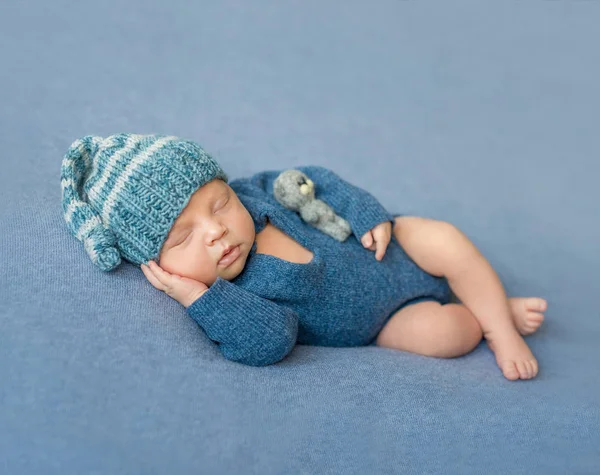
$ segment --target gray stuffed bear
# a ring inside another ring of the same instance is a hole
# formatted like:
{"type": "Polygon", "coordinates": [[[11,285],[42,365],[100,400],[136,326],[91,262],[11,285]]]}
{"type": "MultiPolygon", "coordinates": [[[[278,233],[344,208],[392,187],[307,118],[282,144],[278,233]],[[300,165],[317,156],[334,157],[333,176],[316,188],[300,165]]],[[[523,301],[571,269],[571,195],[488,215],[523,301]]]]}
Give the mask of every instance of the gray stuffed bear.
{"type": "Polygon", "coordinates": [[[283,171],[274,181],[273,190],[274,196],[279,203],[288,209],[298,212],[304,221],[328,235],[341,242],[345,241],[352,232],[350,225],[345,219],[337,215],[331,207],[323,201],[315,198],[315,190],[314,183],[301,171],[294,169],[283,171]]]}

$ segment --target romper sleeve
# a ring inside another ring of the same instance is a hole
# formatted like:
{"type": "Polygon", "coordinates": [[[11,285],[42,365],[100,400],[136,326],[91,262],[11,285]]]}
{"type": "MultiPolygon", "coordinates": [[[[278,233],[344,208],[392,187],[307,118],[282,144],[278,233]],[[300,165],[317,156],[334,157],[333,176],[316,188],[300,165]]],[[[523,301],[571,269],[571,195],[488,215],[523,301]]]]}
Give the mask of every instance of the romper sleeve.
{"type": "Polygon", "coordinates": [[[349,183],[329,169],[321,166],[301,166],[295,168],[301,171],[313,181],[315,186],[315,196],[330,205],[336,213],[348,221],[356,238],[360,241],[363,235],[377,225],[386,221],[390,221],[393,227],[395,223],[394,216],[386,210],[383,206],[375,197],[365,190],[349,183]]]}
{"type": "Polygon", "coordinates": [[[222,278],[218,277],[211,287],[199,298],[186,309],[189,316],[197,322],[211,340],[217,343],[223,356],[230,360],[253,366],[265,366],[278,362],[288,355],[296,344],[298,329],[298,315],[293,310],[258,296],[222,278]]]}

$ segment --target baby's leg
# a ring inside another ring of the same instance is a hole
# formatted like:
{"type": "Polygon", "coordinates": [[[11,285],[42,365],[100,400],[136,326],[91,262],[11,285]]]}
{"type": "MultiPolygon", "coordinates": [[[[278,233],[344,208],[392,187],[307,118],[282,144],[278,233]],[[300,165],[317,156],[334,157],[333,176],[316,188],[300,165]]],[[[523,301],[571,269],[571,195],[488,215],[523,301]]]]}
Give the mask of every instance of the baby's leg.
{"type": "Polygon", "coordinates": [[[433,357],[448,358],[456,357],[469,353],[478,345],[482,338],[482,330],[477,320],[469,310],[462,304],[450,304],[442,305],[433,301],[425,301],[403,307],[392,316],[377,336],[376,342],[378,346],[387,347],[433,357]]]}
{"type": "Polygon", "coordinates": [[[393,232],[397,240],[406,252],[417,265],[430,274],[447,279],[450,286],[463,305],[470,310],[479,323],[490,348],[494,351],[498,365],[507,379],[529,379],[536,376],[538,369],[537,362],[524,340],[515,327],[506,295],[499,278],[491,266],[467,237],[463,233],[450,223],[417,217],[397,216],[393,232]]]}

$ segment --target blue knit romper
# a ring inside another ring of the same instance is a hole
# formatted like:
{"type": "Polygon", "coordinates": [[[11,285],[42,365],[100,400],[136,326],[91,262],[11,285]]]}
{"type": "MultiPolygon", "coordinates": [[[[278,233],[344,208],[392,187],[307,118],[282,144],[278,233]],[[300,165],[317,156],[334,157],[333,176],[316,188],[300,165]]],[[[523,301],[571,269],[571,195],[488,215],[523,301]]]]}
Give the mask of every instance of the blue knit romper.
{"type": "MultiPolygon", "coordinates": [[[[272,185],[279,172],[272,171],[255,175],[250,181],[232,181],[230,185],[253,218],[257,234],[264,228],[267,220],[314,254],[312,261],[306,264],[289,262],[274,256],[256,252],[256,241],[252,247],[243,272],[230,282],[261,297],[294,310],[298,315],[298,332],[297,343],[324,346],[349,346],[372,345],[381,329],[395,312],[407,305],[430,299],[445,304],[451,302],[452,294],[446,279],[428,274],[413,261],[399,244],[393,234],[383,259],[379,262],[375,258],[375,252],[364,248],[358,237],[352,234],[342,243],[303,221],[297,213],[280,205],[272,196],[272,185]]],[[[374,211],[372,222],[365,221],[367,228],[388,220],[392,222],[400,213],[390,214],[379,204],[363,195],[361,205],[366,215],[374,211]]],[[[308,175],[319,190],[321,167],[298,167],[308,175]]],[[[337,189],[349,192],[358,189],[340,179],[337,189]]],[[[336,203],[333,195],[327,195],[321,187],[321,196],[329,199],[330,203],[336,203]]],[[[339,179],[334,173],[329,178],[339,179]]],[[[334,183],[329,181],[330,191],[334,183]]]]}

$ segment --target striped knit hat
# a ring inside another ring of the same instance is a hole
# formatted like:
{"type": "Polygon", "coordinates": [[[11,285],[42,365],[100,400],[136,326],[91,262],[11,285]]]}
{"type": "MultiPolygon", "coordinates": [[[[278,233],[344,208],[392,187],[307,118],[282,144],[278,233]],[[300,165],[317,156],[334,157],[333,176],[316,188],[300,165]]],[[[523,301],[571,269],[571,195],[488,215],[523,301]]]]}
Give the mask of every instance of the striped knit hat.
{"type": "Polygon", "coordinates": [[[197,189],[216,178],[228,182],[228,178],[217,162],[196,143],[173,136],[155,135],[141,135],[122,133],[105,138],[89,135],[74,141],[63,158],[61,172],[62,206],[65,220],[71,233],[82,242],[87,253],[94,264],[104,271],[109,271],[121,264],[121,258],[138,265],[157,258],[173,224],[197,189]]]}

